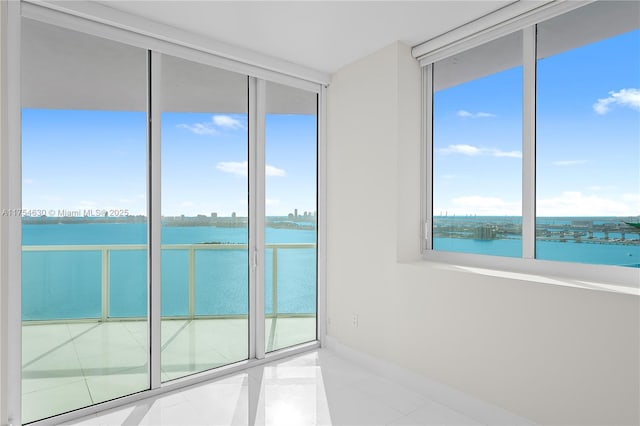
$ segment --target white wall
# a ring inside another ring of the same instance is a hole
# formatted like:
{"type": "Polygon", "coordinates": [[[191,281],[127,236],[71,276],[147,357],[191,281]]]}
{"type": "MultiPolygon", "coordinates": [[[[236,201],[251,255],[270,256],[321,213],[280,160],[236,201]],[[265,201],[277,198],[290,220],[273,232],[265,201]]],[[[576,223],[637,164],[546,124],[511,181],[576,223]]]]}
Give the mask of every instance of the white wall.
{"type": "Polygon", "coordinates": [[[409,47],[397,42],[340,70],[332,78],[328,100],[328,231],[328,334],[342,344],[397,364],[541,424],[640,424],[640,312],[638,296],[554,285],[532,280],[483,275],[419,260],[420,157],[420,75],[418,65],[411,57],[409,47]],[[353,314],[358,315],[358,328],[352,325],[353,314]]]}

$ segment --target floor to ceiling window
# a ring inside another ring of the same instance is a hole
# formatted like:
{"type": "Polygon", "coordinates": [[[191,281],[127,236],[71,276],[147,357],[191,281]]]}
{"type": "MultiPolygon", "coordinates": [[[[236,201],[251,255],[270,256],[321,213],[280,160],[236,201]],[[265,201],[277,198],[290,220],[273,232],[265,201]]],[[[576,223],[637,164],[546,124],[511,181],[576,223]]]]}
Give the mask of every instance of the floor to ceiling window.
{"type": "Polygon", "coordinates": [[[147,336],[147,133],[147,54],[145,50],[25,19],[23,23],[22,64],[23,73],[22,132],[22,411],[25,423],[144,390],[149,388],[147,336]]]}
{"type": "Polygon", "coordinates": [[[268,352],[316,339],[316,276],[317,208],[316,196],[317,162],[317,94],[272,83],[266,83],[265,151],[266,158],[265,239],[265,351],[268,352]]]}
{"type": "Polygon", "coordinates": [[[161,137],[162,175],[162,378],[168,380],[245,359],[248,355],[248,291],[249,287],[248,260],[248,155],[247,76],[164,55],[161,57],[162,127],[161,137]]]}
{"type": "Polygon", "coordinates": [[[255,358],[269,352],[317,340],[317,188],[318,110],[320,85],[280,76],[280,84],[245,73],[213,66],[208,55],[199,56],[175,46],[166,53],[145,49],[145,41],[113,40],[22,17],[22,211],[22,374],[21,423],[30,423],[144,391],[179,386],[187,376],[255,358]],[[267,154],[259,165],[257,151],[267,154]],[[255,306],[264,299],[264,313],[255,306]]]}

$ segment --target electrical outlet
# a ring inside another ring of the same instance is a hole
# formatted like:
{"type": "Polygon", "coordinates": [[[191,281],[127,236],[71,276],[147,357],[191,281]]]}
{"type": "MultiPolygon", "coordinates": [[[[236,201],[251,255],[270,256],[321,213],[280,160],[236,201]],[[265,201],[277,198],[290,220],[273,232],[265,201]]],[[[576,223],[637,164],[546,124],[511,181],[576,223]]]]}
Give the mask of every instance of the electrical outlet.
{"type": "Polygon", "coordinates": [[[358,326],[358,320],[359,322],[358,315],[353,314],[355,315],[352,315],[352,323],[353,327],[357,328],[358,326]]]}

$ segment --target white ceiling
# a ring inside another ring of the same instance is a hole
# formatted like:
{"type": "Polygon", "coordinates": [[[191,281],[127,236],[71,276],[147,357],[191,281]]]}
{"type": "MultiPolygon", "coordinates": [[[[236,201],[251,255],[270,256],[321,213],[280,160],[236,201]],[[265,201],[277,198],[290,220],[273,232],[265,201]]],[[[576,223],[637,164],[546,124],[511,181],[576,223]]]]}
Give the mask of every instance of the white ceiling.
{"type": "Polygon", "coordinates": [[[158,0],[140,1],[118,0],[105,0],[98,2],[112,8],[220,41],[324,72],[330,73],[395,41],[401,41],[411,46],[424,42],[512,3],[513,1],[486,1],[482,0],[450,1],[198,1],[184,0],[176,1],[158,0]]]}

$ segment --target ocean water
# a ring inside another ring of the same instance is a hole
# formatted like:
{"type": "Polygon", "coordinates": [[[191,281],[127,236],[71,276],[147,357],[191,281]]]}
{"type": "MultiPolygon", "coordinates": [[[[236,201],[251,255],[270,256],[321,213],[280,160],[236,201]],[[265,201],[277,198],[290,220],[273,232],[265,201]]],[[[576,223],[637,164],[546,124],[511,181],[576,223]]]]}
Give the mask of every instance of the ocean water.
{"type": "MultiPolygon", "coordinates": [[[[640,245],[602,244],[568,242],[542,241],[536,241],[536,258],[546,260],[581,263],[611,265],[633,267],[640,267],[640,245]]],[[[522,251],[522,244],[520,239],[480,240],[453,238],[434,238],[434,248],[438,250],[467,253],[514,257],[521,257],[522,251]]]]}
{"type": "MultiPolygon", "coordinates": [[[[536,242],[536,258],[544,260],[632,267],[640,267],[640,232],[623,222],[640,222],[640,217],[619,218],[613,217],[537,217],[536,222],[536,232],[550,231],[554,235],[556,240],[549,241],[539,237],[536,242]],[[558,241],[559,232],[564,230],[566,234],[565,241],[558,241]],[[581,233],[581,238],[577,240],[571,235],[575,232],[581,233]],[[587,230],[591,230],[592,239],[588,238],[587,230]],[[608,229],[607,235],[602,230],[608,229]],[[620,241],[624,235],[625,242],[620,241]],[[606,235],[610,240],[605,240],[606,235]]],[[[521,217],[450,217],[434,217],[434,233],[433,246],[435,250],[513,257],[522,257],[521,217]],[[456,238],[441,235],[450,231],[463,233],[485,224],[502,230],[506,237],[495,239],[456,238]]]]}
{"type": "MultiPolygon", "coordinates": [[[[102,271],[103,253],[99,250],[75,251],[23,251],[22,278],[22,311],[24,320],[47,320],[77,318],[100,318],[102,310],[102,286],[103,272],[107,272],[109,285],[108,316],[115,318],[147,316],[147,252],[142,249],[109,251],[107,270],[102,271]]],[[[193,257],[195,290],[195,315],[219,315],[248,314],[248,253],[246,248],[223,250],[196,250],[193,257]]],[[[189,314],[189,289],[190,263],[188,245],[211,242],[247,244],[247,230],[243,228],[218,228],[211,226],[162,227],[162,243],[184,245],[184,249],[164,249],[161,256],[161,315],[166,316],[185,316],[189,314]]],[[[268,315],[276,310],[280,313],[316,313],[316,248],[294,249],[278,248],[277,253],[277,274],[273,273],[274,250],[268,249],[265,254],[265,311],[268,315]],[[272,303],[274,274],[277,281],[277,304],[272,303]]],[[[147,225],[140,223],[108,224],[102,223],[80,223],[76,224],[23,224],[23,246],[96,245],[145,245],[147,225]]],[[[537,258],[550,260],[640,267],[640,245],[578,243],[574,242],[537,241],[537,258]]],[[[437,250],[521,257],[521,240],[517,238],[489,240],[454,238],[434,238],[434,246],[437,250]]],[[[316,232],[311,230],[266,228],[266,243],[316,243],[316,232]]],[[[630,234],[627,238],[638,238],[630,234]]]]}
{"type": "MultiPolygon", "coordinates": [[[[81,251],[36,251],[24,250],[22,265],[22,312],[24,320],[47,320],[77,318],[100,318],[102,310],[103,253],[99,250],[81,251]]],[[[248,314],[248,253],[245,246],[237,249],[197,249],[193,256],[195,291],[195,303],[194,310],[196,315],[219,315],[248,314]]],[[[277,248],[277,306],[273,304],[273,249],[267,249],[265,256],[265,312],[269,314],[276,310],[280,313],[316,313],[316,248],[292,249],[277,248]]],[[[78,223],[74,224],[23,224],[23,246],[44,245],[144,245],[146,240],[146,225],[141,223],[105,224],[78,223]]],[[[109,287],[108,316],[114,318],[147,316],[147,252],[142,249],[109,251],[107,267],[109,287]]],[[[189,251],[185,249],[165,249],[161,256],[161,315],[166,316],[184,316],[189,314],[189,285],[190,266],[189,251]]],[[[247,230],[243,228],[218,228],[212,226],[162,227],[162,243],[184,245],[216,242],[234,244],[247,244],[247,230]]],[[[267,228],[265,236],[267,243],[316,243],[316,231],[309,230],[267,228]]]]}

